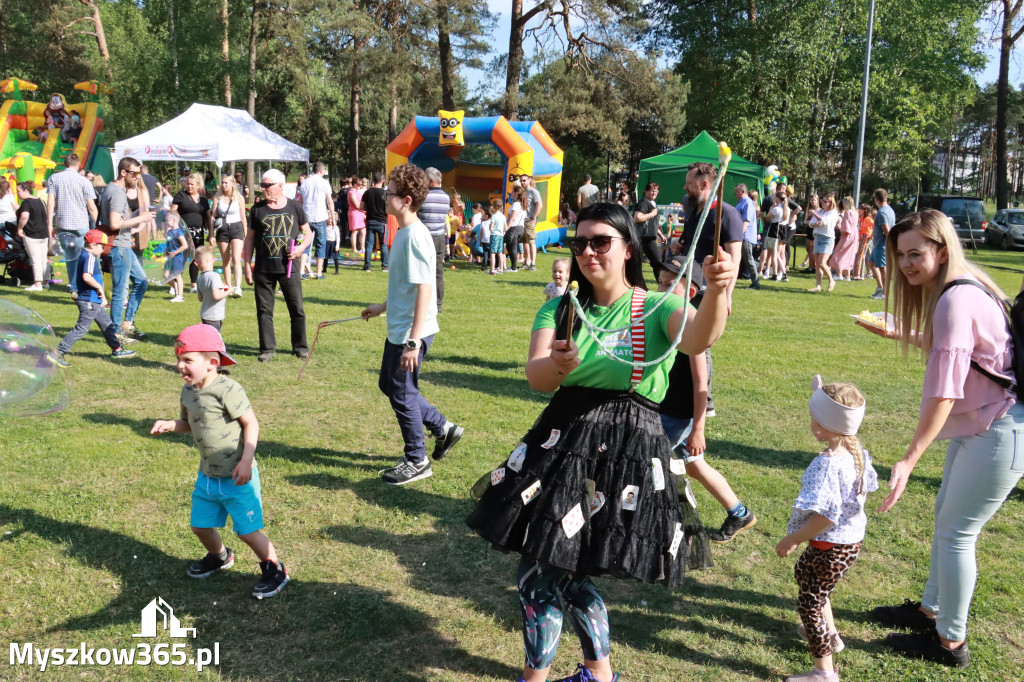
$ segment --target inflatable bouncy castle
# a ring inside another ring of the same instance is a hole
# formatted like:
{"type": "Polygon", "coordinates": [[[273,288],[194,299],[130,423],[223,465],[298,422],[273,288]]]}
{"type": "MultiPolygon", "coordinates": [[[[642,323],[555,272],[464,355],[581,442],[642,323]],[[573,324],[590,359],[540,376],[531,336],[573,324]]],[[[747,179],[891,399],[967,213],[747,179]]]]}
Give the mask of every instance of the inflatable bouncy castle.
{"type": "Polygon", "coordinates": [[[457,192],[471,202],[486,202],[495,197],[505,203],[509,202],[512,184],[520,174],[533,175],[544,204],[536,228],[538,248],[565,241],[565,229],[557,226],[560,196],[563,153],[537,121],[509,121],[502,117],[463,118],[463,111],[439,111],[437,117],[416,116],[386,149],[386,171],[404,163],[411,163],[422,168],[434,167],[442,172],[444,190],[457,192]],[[460,155],[468,145],[492,145],[500,159],[500,163],[480,163],[460,160],[460,155]]]}

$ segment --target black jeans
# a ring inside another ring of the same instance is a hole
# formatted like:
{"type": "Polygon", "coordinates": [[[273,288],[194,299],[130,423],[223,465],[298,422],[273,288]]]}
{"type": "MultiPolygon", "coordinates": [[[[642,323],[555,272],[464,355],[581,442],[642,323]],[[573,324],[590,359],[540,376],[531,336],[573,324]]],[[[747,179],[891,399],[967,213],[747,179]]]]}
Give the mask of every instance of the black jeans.
{"type": "Polygon", "coordinates": [[[640,237],[641,250],[650,262],[654,274],[655,282],[661,269],[660,260],[660,246],[658,245],[656,237],[640,237]]]}
{"type": "Polygon", "coordinates": [[[291,342],[293,352],[308,352],[300,273],[297,263],[293,263],[292,275],[289,279],[284,273],[272,274],[257,271],[253,273],[254,283],[254,296],[256,304],[260,347],[260,353],[276,351],[276,340],[273,319],[276,285],[280,285],[288,310],[291,322],[291,342]]]}
{"type": "Polygon", "coordinates": [[[447,236],[443,234],[438,235],[431,235],[435,247],[436,257],[436,283],[437,313],[441,312],[444,295],[444,261],[447,251],[447,236]]]}
{"type": "Polygon", "coordinates": [[[504,244],[508,252],[510,263],[509,267],[514,270],[518,267],[518,252],[519,244],[524,232],[523,227],[516,227],[514,228],[507,228],[503,238],[504,244]]]}

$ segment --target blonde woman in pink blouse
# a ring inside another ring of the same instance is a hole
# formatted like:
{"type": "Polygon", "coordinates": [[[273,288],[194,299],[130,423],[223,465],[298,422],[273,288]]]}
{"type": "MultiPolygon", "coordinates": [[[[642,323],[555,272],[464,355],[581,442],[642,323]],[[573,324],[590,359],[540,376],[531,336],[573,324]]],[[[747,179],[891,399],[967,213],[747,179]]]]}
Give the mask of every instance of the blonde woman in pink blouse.
{"type": "Polygon", "coordinates": [[[837,273],[836,280],[851,280],[854,267],[858,242],[858,213],[854,207],[854,199],[850,196],[846,196],[840,203],[840,237],[828,265],[837,273]]]}
{"type": "Polygon", "coordinates": [[[920,457],[932,441],[949,439],[942,480],[935,506],[934,532],[928,578],[920,601],[876,608],[872,614],[885,625],[920,631],[912,634],[889,634],[885,643],[905,656],[930,660],[956,667],[968,667],[970,657],[966,641],[966,624],[977,575],[975,545],[983,526],[995,514],[1024,473],[1024,409],[1007,386],[1016,381],[1012,367],[1013,346],[1002,307],[992,296],[1006,297],[988,276],[966,261],[950,219],[936,210],[925,210],[901,220],[888,234],[886,249],[896,257],[888,269],[886,284],[894,301],[896,332],[872,331],[900,340],[905,354],[910,344],[920,347],[927,362],[919,423],[903,458],[893,465],[889,486],[891,491],[879,510],[885,512],[896,506],[920,457]]]}

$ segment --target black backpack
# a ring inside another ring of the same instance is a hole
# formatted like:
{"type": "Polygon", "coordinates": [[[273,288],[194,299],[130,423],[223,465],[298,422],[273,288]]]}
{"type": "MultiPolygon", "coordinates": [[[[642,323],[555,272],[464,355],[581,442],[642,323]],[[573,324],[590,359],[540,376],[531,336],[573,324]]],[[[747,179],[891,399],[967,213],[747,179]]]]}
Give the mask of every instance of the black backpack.
{"type": "Polygon", "coordinates": [[[994,374],[983,368],[973,358],[970,363],[971,367],[998,385],[1014,394],[1018,402],[1024,402],[1024,393],[1021,382],[1024,377],[1024,291],[1018,294],[1012,303],[1001,298],[981,283],[972,279],[956,279],[947,283],[943,289],[942,293],[957,285],[969,285],[974,286],[982,290],[998,303],[1005,316],[1012,341],[1012,368],[1017,381],[1015,382],[994,374]]]}

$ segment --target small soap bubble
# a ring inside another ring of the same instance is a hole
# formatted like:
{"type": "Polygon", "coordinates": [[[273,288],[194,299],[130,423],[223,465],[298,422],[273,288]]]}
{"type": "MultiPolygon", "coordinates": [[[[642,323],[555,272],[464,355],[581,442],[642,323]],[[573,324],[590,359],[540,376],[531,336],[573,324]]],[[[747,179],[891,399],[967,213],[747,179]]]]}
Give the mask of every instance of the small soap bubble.
{"type": "Polygon", "coordinates": [[[216,601],[214,601],[213,604],[215,606],[219,603],[216,601]]]}

